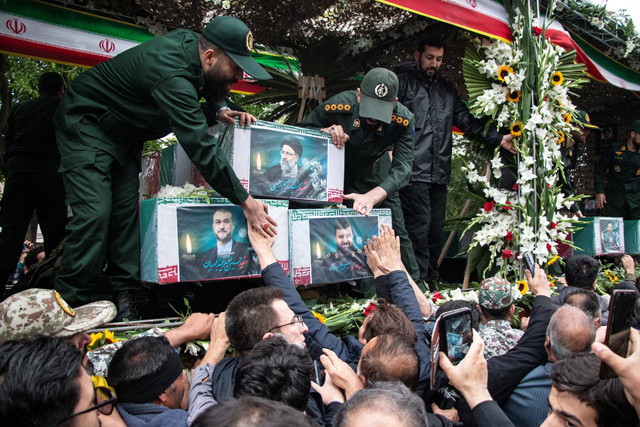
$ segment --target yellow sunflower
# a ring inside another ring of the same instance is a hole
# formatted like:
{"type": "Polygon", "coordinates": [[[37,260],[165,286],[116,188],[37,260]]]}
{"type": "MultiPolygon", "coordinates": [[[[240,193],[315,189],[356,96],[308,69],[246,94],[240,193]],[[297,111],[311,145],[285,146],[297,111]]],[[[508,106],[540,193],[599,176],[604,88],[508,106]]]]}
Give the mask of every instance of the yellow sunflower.
{"type": "Polygon", "coordinates": [[[563,118],[566,123],[570,123],[572,119],[571,113],[567,112],[563,117],[563,118]]]}
{"type": "Polygon", "coordinates": [[[93,383],[94,389],[101,387],[110,389],[113,393],[115,396],[115,389],[109,385],[105,378],[101,376],[93,375],[91,377],[93,383]]]}
{"type": "Polygon", "coordinates": [[[505,78],[510,74],[514,74],[514,70],[510,66],[506,65],[501,65],[498,69],[498,78],[500,81],[505,82],[505,78]]]}
{"type": "Polygon", "coordinates": [[[312,313],[321,323],[325,324],[326,322],[326,318],[322,315],[321,314],[314,311],[312,311],[312,313]]]}
{"type": "Polygon", "coordinates": [[[90,335],[91,341],[88,346],[89,349],[92,349],[100,345],[100,342],[103,336],[103,332],[98,332],[96,333],[91,333],[90,335]]]}
{"type": "Polygon", "coordinates": [[[547,266],[554,264],[559,258],[559,256],[558,255],[554,255],[554,257],[550,259],[547,263],[547,266]]]}
{"type": "Polygon", "coordinates": [[[551,81],[553,85],[561,85],[564,81],[564,77],[560,71],[558,71],[554,73],[551,78],[551,81]]]}
{"type": "Polygon", "coordinates": [[[560,131],[558,131],[557,134],[558,134],[558,138],[556,139],[556,143],[558,144],[562,144],[565,140],[565,136],[564,132],[560,131]]]}
{"type": "Polygon", "coordinates": [[[120,339],[114,337],[115,332],[113,331],[104,330],[105,341],[105,345],[106,344],[114,343],[120,341],[120,339]]]}
{"type": "Polygon", "coordinates": [[[515,137],[521,136],[522,134],[522,123],[520,122],[515,122],[510,128],[510,133],[515,137]]]}
{"type": "Polygon", "coordinates": [[[514,92],[508,92],[506,97],[508,101],[513,102],[515,103],[520,101],[521,97],[521,91],[517,90],[512,91],[514,92]]]}
{"type": "Polygon", "coordinates": [[[518,291],[522,294],[520,295],[524,295],[527,293],[528,289],[528,284],[526,280],[524,279],[522,280],[516,282],[516,283],[518,287],[518,291]]]}

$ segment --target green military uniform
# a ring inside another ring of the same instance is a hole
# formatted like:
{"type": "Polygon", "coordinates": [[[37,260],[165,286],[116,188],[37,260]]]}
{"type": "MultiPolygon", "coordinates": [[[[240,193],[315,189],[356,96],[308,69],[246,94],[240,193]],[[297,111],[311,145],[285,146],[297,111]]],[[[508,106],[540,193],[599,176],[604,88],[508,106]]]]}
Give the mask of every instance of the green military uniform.
{"type": "Polygon", "coordinates": [[[375,207],[392,209],[393,228],[401,240],[402,261],[416,283],[420,282],[418,269],[411,243],[405,228],[398,191],[408,183],[414,159],[414,140],[413,136],[414,116],[407,108],[400,103],[396,103],[390,125],[379,121],[379,126],[375,132],[368,132],[363,129],[359,109],[356,91],[345,91],[329,99],[318,107],[303,121],[297,124],[298,126],[324,128],[334,124],[341,125],[349,138],[345,145],[345,161],[344,194],[355,193],[363,194],[379,186],[387,192],[387,198],[375,207]],[[393,161],[390,160],[389,150],[393,150],[393,161]]]}
{"type": "MultiPolygon", "coordinates": [[[[73,218],[68,227],[70,234],[63,254],[62,267],[55,286],[65,299],[75,304],[91,299],[91,290],[104,265],[105,257],[108,261],[107,274],[115,291],[134,290],[139,279],[138,175],[143,142],[174,132],[182,146],[204,177],[221,194],[236,204],[244,202],[248,196],[213,137],[209,134],[204,114],[199,104],[205,83],[197,42],[198,34],[187,30],[175,30],[167,35],[151,40],[128,50],[84,73],[73,82],[65,94],[56,115],[56,132],[67,199],[72,208],[73,218]]],[[[249,32],[247,36],[247,57],[249,50],[249,32]]]]}
{"type": "Polygon", "coordinates": [[[626,142],[616,142],[606,148],[595,170],[595,188],[597,194],[604,193],[606,197],[606,210],[607,216],[622,217],[627,220],[640,219],[640,152],[630,150],[626,142]]]}

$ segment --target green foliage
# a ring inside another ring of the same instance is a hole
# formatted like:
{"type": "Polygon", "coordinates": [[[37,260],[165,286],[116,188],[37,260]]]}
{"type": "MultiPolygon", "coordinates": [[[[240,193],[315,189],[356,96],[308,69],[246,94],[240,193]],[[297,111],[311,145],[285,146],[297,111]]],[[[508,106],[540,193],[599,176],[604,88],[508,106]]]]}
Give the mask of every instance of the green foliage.
{"type": "Polygon", "coordinates": [[[0,107],[2,102],[10,102],[13,104],[29,99],[34,98],[38,96],[37,86],[38,80],[40,75],[46,72],[56,72],[61,74],[67,85],[85,70],[83,68],[60,64],[29,58],[13,56],[7,56],[9,65],[6,76],[8,80],[11,91],[11,100],[0,100],[0,107]]]}

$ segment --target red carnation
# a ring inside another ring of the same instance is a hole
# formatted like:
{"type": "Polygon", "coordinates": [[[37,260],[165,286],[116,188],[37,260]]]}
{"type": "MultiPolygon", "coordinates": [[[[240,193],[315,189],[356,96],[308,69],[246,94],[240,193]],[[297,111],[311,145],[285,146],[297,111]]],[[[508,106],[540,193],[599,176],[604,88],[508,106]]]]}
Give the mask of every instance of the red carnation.
{"type": "Polygon", "coordinates": [[[547,186],[550,190],[551,186],[550,183],[547,183],[547,186]]]}
{"type": "Polygon", "coordinates": [[[510,241],[514,240],[513,239],[513,235],[512,232],[508,231],[506,235],[505,236],[505,240],[510,241]]]}
{"type": "Polygon", "coordinates": [[[439,300],[443,299],[443,298],[439,292],[440,291],[437,291],[433,294],[432,299],[432,300],[434,303],[438,301],[439,300]]]}
{"type": "Polygon", "coordinates": [[[552,248],[551,244],[547,243],[547,249],[550,253],[552,249],[552,248]]]}
{"type": "Polygon", "coordinates": [[[516,192],[518,189],[518,185],[517,183],[513,185],[513,188],[516,192]]]}
{"type": "Polygon", "coordinates": [[[507,249],[503,251],[502,257],[505,259],[507,259],[511,258],[512,254],[510,250],[508,249],[507,249]]]}
{"type": "Polygon", "coordinates": [[[507,201],[503,207],[505,210],[509,210],[513,209],[510,202],[507,201]]]}
{"type": "Polygon", "coordinates": [[[488,202],[487,201],[484,205],[484,210],[487,212],[489,212],[493,210],[494,206],[494,202],[492,201],[488,202]]]}
{"type": "Polygon", "coordinates": [[[364,313],[366,317],[367,316],[373,312],[377,310],[377,308],[374,302],[372,302],[364,309],[364,313]]]}
{"type": "Polygon", "coordinates": [[[557,225],[555,222],[551,222],[551,229],[556,229],[557,225]]]}

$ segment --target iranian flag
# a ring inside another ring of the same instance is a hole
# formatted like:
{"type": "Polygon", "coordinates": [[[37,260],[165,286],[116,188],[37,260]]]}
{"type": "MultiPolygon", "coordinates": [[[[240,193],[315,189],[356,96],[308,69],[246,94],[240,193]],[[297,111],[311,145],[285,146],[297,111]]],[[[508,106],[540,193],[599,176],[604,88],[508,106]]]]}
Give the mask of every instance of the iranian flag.
{"type": "MultiPolygon", "coordinates": [[[[507,14],[502,3],[496,0],[377,0],[383,3],[395,6],[411,12],[454,25],[482,35],[503,40],[508,42],[512,40],[507,14]]],[[[593,78],[626,89],[634,91],[640,91],[640,73],[614,60],[598,50],[576,34],[570,33],[558,22],[554,21],[547,31],[546,36],[554,43],[566,49],[576,49],[576,61],[585,64],[588,74],[593,78]]],[[[541,32],[540,28],[536,28],[537,33],[541,32]]]]}

